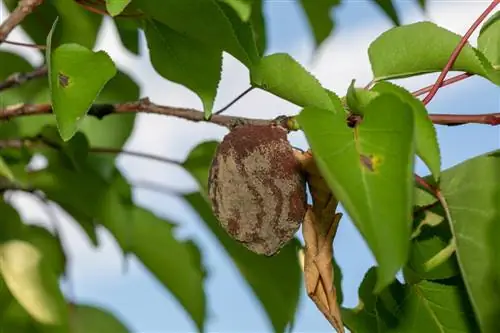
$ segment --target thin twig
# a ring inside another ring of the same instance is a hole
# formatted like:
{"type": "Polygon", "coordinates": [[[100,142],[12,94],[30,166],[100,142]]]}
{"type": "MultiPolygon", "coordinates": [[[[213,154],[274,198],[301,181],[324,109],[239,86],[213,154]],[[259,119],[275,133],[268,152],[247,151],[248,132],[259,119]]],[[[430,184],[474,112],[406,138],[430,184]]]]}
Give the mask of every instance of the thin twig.
{"type": "Polygon", "coordinates": [[[0,26],[0,45],[4,41],[14,28],[22,22],[26,16],[30,14],[35,8],[43,3],[43,0],[20,0],[17,7],[15,9],[0,26]]]}
{"type": "MultiPolygon", "coordinates": [[[[447,86],[457,82],[468,78],[472,76],[474,76],[474,74],[468,73],[463,73],[445,80],[442,82],[441,87],[447,86]]],[[[428,86],[411,93],[416,97],[420,96],[431,91],[435,85],[435,84],[428,86]]]]}
{"type": "Polygon", "coordinates": [[[5,40],[4,39],[3,43],[12,45],[25,47],[38,49],[40,50],[44,50],[46,49],[46,45],[39,45],[35,44],[18,42],[5,40]]]}
{"type": "Polygon", "coordinates": [[[473,33],[481,23],[489,14],[499,3],[499,0],[493,0],[492,2],[483,13],[479,16],[466,33],[461,39],[459,43],[455,49],[452,53],[446,65],[439,76],[431,90],[426,96],[423,101],[424,105],[426,105],[430,102],[437,92],[441,86],[446,76],[452,67],[459,55],[461,51],[466,44],[468,40],[473,33]]]}
{"type": "Polygon", "coordinates": [[[255,88],[253,86],[248,88],[239,95],[228,104],[219,110],[213,113],[213,115],[218,115],[228,109],[243,97],[255,88]]]}
{"type": "MultiPolygon", "coordinates": [[[[204,120],[204,112],[194,109],[158,105],[149,101],[147,98],[138,101],[118,104],[94,104],[89,110],[88,115],[101,119],[111,114],[132,113],[139,113],[137,112],[159,114],[177,117],[196,122],[210,122],[230,129],[238,125],[258,125],[262,126],[279,125],[286,129],[293,130],[287,127],[290,117],[278,117],[274,119],[258,119],[221,115],[213,115],[210,120],[204,120]]],[[[52,113],[52,106],[47,102],[42,104],[22,104],[12,105],[5,108],[0,108],[0,120],[6,120],[20,116],[28,116],[48,114],[52,113]]]]}
{"type": "Polygon", "coordinates": [[[153,160],[164,163],[177,165],[181,165],[182,163],[178,161],[171,159],[152,154],[142,152],[132,151],[124,149],[119,148],[97,147],[90,147],[88,151],[93,153],[116,154],[121,154],[138,157],[153,160]]]}
{"type": "Polygon", "coordinates": [[[16,87],[36,78],[41,78],[47,74],[47,67],[43,66],[36,69],[31,72],[23,73],[14,73],[9,76],[6,80],[0,83],[0,92],[7,89],[16,87]]]}

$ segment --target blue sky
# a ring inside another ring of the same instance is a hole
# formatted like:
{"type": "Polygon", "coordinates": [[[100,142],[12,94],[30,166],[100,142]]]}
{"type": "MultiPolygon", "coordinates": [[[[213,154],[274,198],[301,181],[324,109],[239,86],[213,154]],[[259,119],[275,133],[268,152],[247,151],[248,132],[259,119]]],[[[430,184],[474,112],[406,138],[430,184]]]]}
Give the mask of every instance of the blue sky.
{"type": "MultiPolygon", "coordinates": [[[[128,270],[123,273],[122,260],[116,244],[104,230],[100,233],[103,245],[98,251],[90,248],[75,225],[68,219],[63,232],[70,247],[71,263],[71,289],[66,282],[64,288],[68,295],[80,301],[98,304],[113,310],[136,332],[150,333],[171,332],[195,332],[195,327],[189,317],[165,289],[134,260],[130,260],[128,270]]],[[[324,44],[316,56],[312,56],[313,43],[303,16],[295,1],[267,1],[266,9],[269,37],[269,52],[288,52],[312,71],[324,85],[342,95],[353,77],[361,85],[370,81],[370,68],[366,51],[371,40],[390,27],[390,23],[383,14],[368,1],[346,1],[335,13],[337,24],[335,35],[324,44]]],[[[149,208],[159,215],[179,223],[178,237],[194,239],[202,249],[209,274],[206,284],[208,304],[207,332],[272,332],[271,327],[265,314],[236,269],[197,216],[179,199],[142,190],[135,190],[136,202],[149,208]]],[[[180,159],[184,158],[190,149],[202,140],[219,139],[228,131],[210,124],[192,124],[183,120],[151,115],[141,115],[127,148],[134,149],[180,159]]],[[[130,55],[116,42],[112,25],[106,24],[97,47],[107,50],[115,60],[142,83],[142,94],[161,104],[201,108],[199,100],[194,94],[180,86],[166,81],[154,72],[145,53],[141,58],[130,55]]],[[[429,107],[431,113],[475,113],[500,112],[500,90],[482,78],[472,78],[441,90],[429,107]]],[[[335,243],[335,255],[343,271],[345,306],[355,306],[357,302],[357,288],[365,272],[374,262],[370,253],[347,217],[342,221],[335,243]]],[[[499,128],[477,125],[447,128],[437,127],[441,146],[443,167],[447,168],[465,159],[500,147],[499,128]]],[[[119,160],[120,167],[132,181],[152,180],[178,190],[191,190],[196,186],[184,172],[173,167],[122,156],[119,160]]],[[[478,14],[487,6],[488,2],[476,1],[472,2],[430,1],[429,17],[445,28],[463,34],[478,14]]],[[[282,114],[293,114],[299,111],[295,106],[262,92],[257,91],[251,93],[227,112],[230,114],[269,118],[282,114]]],[[[248,71],[230,56],[226,57],[217,105],[221,106],[248,86],[248,71]]],[[[331,328],[303,292],[297,316],[294,332],[330,332],[331,328]]],[[[413,2],[401,1],[397,3],[405,24],[425,19],[423,14],[413,2]]],[[[23,215],[31,220],[44,221],[43,210],[29,202],[28,198],[19,195],[17,205],[25,207],[23,215]]],[[[410,89],[417,89],[433,82],[435,74],[422,78],[398,81],[410,89]]],[[[289,137],[293,145],[307,147],[303,135],[293,134],[289,137]]],[[[420,162],[416,171],[424,176],[428,172],[420,162]]],[[[37,59],[23,50],[33,60],[37,59]]]]}

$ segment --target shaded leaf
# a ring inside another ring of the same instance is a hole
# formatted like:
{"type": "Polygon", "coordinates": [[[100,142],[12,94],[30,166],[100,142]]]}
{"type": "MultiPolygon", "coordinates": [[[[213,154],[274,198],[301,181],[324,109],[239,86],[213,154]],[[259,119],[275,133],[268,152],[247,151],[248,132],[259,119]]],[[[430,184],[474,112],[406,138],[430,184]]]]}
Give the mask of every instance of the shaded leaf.
{"type": "Polygon", "coordinates": [[[190,315],[200,330],[203,326],[205,318],[205,297],[203,289],[204,274],[200,261],[198,251],[191,242],[179,242],[172,236],[172,225],[144,209],[133,205],[131,201],[130,187],[118,172],[111,182],[103,179],[90,169],[72,170],[63,167],[54,161],[48,168],[30,173],[26,181],[36,188],[43,190],[49,199],[56,202],[63,207],[69,207],[77,214],[93,218],[99,224],[108,229],[125,253],[135,254],[138,258],[159,281],[175,296],[190,315]]]}
{"type": "MultiPolygon", "coordinates": [[[[133,211],[133,220],[114,227],[119,228],[132,228],[130,249],[157,279],[178,299],[181,304],[189,313],[200,331],[203,331],[206,313],[206,305],[205,294],[203,286],[205,274],[200,258],[201,256],[198,248],[191,242],[181,242],[175,239],[172,234],[172,225],[143,208],[135,207],[133,211]],[[129,225],[133,222],[133,227],[129,225]]],[[[115,232],[111,229],[115,236],[123,232],[115,232]]]]}
{"type": "Polygon", "coordinates": [[[377,287],[378,291],[389,284],[394,278],[396,273],[407,260],[411,227],[411,212],[413,199],[414,127],[411,109],[397,97],[385,94],[376,98],[366,107],[362,123],[352,130],[346,123],[346,115],[342,112],[334,113],[330,111],[309,107],[304,108],[297,118],[313,151],[313,155],[322,174],[335,195],[343,205],[356,226],[367,242],[380,266],[377,287]]]}
{"type": "Polygon", "coordinates": [[[263,0],[253,0],[253,4],[251,12],[250,21],[254,35],[254,37],[256,44],[259,56],[263,56],[265,52],[267,44],[266,23],[263,11],[263,0]]]}
{"type": "MultiPolygon", "coordinates": [[[[27,103],[31,101],[33,96],[43,85],[43,80],[33,80],[23,83],[21,86],[15,87],[0,91],[0,109],[5,106],[23,102],[27,103]]],[[[28,73],[35,69],[28,61],[17,54],[6,51],[0,51],[0,62],[3,66],[0,66],[0,82],[4,81],[11,75],[15,73],[28,73]]],[[[5,128],[9,124],[1,123],[0,128],[5,128]]],[[[17,119],[13,119],[10,121],[14,121],[17,119]]]]}
{"type": "MultiPolygon", "coordinates": [[[[380,35],[370,46],[368,51],[374,77],[377,81],[390,79],[401,78],[433,72],[440,72],[445,66],[451,54],[462,37],[454,33],[429,22],[420,22],[391,29],[380,35]]],[[[451,69],[480,75],[499,85],[500,79],[499,71],[495,71],[485,57],[477,50],[468,44],[466,44],[451,69]]]]}
{"type": "Polygon", "coordinates": [[[263,306],[276,332],[284,332],[286,326],[294,321],[299,301],[302,281],[302,276],[296,253],[299,243],[295,238],[288,244],[283,247],[279,253],[272,257],[261,256],[249,251],[240,244],[228,236],[226,232],[221,228],[204,196],[198,193],[185,194],[185,198],[197,212],[227,252],[263,306]]]}
{"type": "Polygon", "coordinates": [[[221,51],[208,45],[191,38],[182,35],[160,22],[148,21],[145,29],[152,65],[159,74],[171,81],[182,84],[197,94],[200,98],[202,102],[206,117],[208,117],[211,113],[221,75],[222,57],[221,51]]]}
{"type": "Polygon", "coordinates": [[[314,106],[320,108],[329,109],[333,108],[329,95],[316,78],[311,75],[307,70],[288,54],[281,53],[277,53],[264,57],[260,63],[251,69],[251,79],[253,86],[260,88],[300,106],[314,106]]]}
{"type": "Polygon", "coordinates": [[[235,263],[241,274],[246,280],[263,306],[276,332],[283,332],[288,323],[292,323],[296,312],[300,295],[302,275],[298,261],[297,251],[299,244],[295,238],[277,254],[271,257],[260,256],[248,250],[229,236],[216,219],[208,202],[206,191],[208,184],[209,169],[218,144],[214,141],[209,141],[200,144],[192,149],[183,165],[199,183],[202,190],[201,193],[191,193],[184,196],[210,229],[235,263]]]}
{"type": "Polygon", "coordinates": [[[440,214],[434,213],[431,209],[420,213],[415,220],[421,230],[418,236],[412,240],[409,258],[404,270],[405,281],[413,282],[417,282],[422,279],[431,280],[439,280],[451,278],[460,274],[455,254],[444,263],[429,271],[426,270],[425,263],[448,245],[452,237],[447,223],[442,223],[444,219],[440,214]]]}
{"type": "Polygon", "coordinates": [[[249,66],[253,63],[251,58],[240,42],[230,21],[219,6],[222,4],[214,0],[195,0],[169,1],[167,5],[161,0],[134,0],[135,5],[152,17],[175,31],[180,35],[197,40],[214,49],[223,50],[231,54],[247,66],[249,66]]]}
{"type": "Polygon", "coordinates": [[[396,10],[394,6],[394,4],[392,0],[374,0],[375,4],[389,17],[392,22],[393,23],[398,26],[400,25],[400,21],[396,10]]]}
{"type": "Polygon", "coordinates": [[[3,177],[4,177],[12,181],[13,179],[14,181],[14,176],[12,172],[7,164],[2,157],[1,155],[0,157],[0,178],[3,177]]]}
{"type": "MultiPolygon", "coordinates": [[[[81,121],[80,130],[87,137],[90,146],[94,147],[121,148],[128,139],[132,132],[134,127],[136,117],[135,113],[107,116],[102,119],[98,119],[94,117],[86,117],[81,121]]],[[[125,102],[133,100],[138,100],[140,96],[140,89],[136,82],[129,76],[123,72],[119,71],[105,86],[95,101],[97,103],[113,103],[125,102]]],[[[110,154],[90,154],[87,159],[98,169],[103,177],[109,178],[114,168],[114,162],[117,157],[110,154]]]]}
{"type": "MultiPolygon", "coordinates": [[[[99,29],[102,21],[102,15],[93,13],[78,5],[77,1],[57,0],[45,1],[21,22],[21,26],[33,41],[34,44],[41,45],[45,45],[47,36],[55,19],[59,16],[59,28],[54,37],[54,44],[59,45],[65,43],[78,43],[90,49],[94,47],[99,29]]],[[[13,10],[18,4],[19,0],[3,0],[9,10],[13,10]]]]}
{"type": "Polygon", "coordinates": [[[329,36],[334,28],[334,24],[333,20],[331,16],[332,9],[340,4],[342,0],[301,0],[300,2],[303,9],[306,15],[308,22],[310,26],[316,43],[316,47],[320,46],[323,41],[329,36]]]}
{"type": "Polygon", "coordinates": [[[360,303],[355,309],[343,309],[342,313],[345,324],[352,332],[363,333],[373,332],[375,327],[377,332],[403,333],[432,332],[478,332],[477,327],[471,314],[464,287],[460,281],[443,284],[424,280],[416,284],[401,284],[397,280],[377,295],[373,293],[375,282],[375,269],[371,268],[367,273],[359,289],[360,303]]]}
{"type": "Polygon", "coordinates": [[[477,43],[478,43],[478,48],[485,56],[490,62],[494,66],[498,69],[500,69],[500,12],[498,11],[490,17],[483,25],[480,31],[477,43]]]}
{"type": "Polygon", "coordinates": [[[123,323],[110,312],[102,308],[88,305],[77,304],[72,306],[72,325],[73,333],[107,332],[112,333],[127,333],[132,332],[123,323]]]}
{"type": "Polygon", "coordinates": [[[500,328],[497,317],[500,312],[500,305],[497,301],[500,297],[500,271],[497,259],[497,254],[500,250],[496,226],[500,218],[500,180],[498,170],[500,170],[500,152],[496,151],[479,156],[461,163],[443,172],[441,179],[441,192],[448,204],[452,220],[450,224],[456,244],[457,257],[472,305],[483,332],[497,332],[500,328]]]}
{"type": "Polygon", "coordinates": [[[114,22],[118,31],[118,34],[123,45],[132,53],[139,56],[139,42],[140,32],[138,24],[136,22],[126,18],[115,17],[114,22]]]}
{"type": "Polygon", "coordinates": [[[120,14],[127,6],[131,1],[132,0],[106,0],[106,8],[108,12],[111,16],[115,16],[120,14]]]}

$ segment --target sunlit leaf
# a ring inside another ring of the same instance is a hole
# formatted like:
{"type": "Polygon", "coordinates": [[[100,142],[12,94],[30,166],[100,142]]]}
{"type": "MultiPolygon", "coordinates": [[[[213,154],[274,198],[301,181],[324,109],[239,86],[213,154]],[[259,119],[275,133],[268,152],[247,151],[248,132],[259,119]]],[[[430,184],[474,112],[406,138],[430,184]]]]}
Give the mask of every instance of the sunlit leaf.
{"type": "Polygon", "coordinates": [[[2,157],[1,155],[0,158],[0,177],[4,177],[10,180],[14,180],[14,176],[12,172],[7,164],[2,157]]]}
{"type": "Polygon", "coordinates": [[[480,31],[478,39],[478,48],[485,56],[491,63],[494,67],[495,65],[497,69],[500,69],[500,11],[498,11],[492,15],[488,21],[484,24],[480,31]]]}
{"type": "Polygon", "coordinates": [[[235,11],[238,15],[242,21],[248,21],[252,12],[252,8],[253,2],[256,0],[220,0],[218,1],[224,2],[231,6],[235,11]]]}
{"type": "Polygon", "coordinates": [[[76,132],[80,123],[88,111],[93,102],[104,86],[116,73],[116,69],[111,59],[104,51],[94,52],[78,44],[64,44],[51,51],[51,41],[52,35],[57,23],[55,20],[53,29],[47,39],[47,57],[49,74],[49,85],[53,110],[56,116],[59,131],[63,140],[69,140],[76,132]]]}
{"type": "Polygon", "coordinates": [[[372,91],[382,93],[389,93],[397,96],[411,107],[413,113],[415,125],[415,142],[417,155],[421,158],[431,171],[436,181],[439,180],[441,164],[441,156],[435,127],[429,117],[426,109],[422,102],[416,98],[409,92],[403,88],[388,82],[378,82],[372,89],[372,91]]]}
{"type": "Polygon", "coordinates": [[[329,109],[333,108],[332,102],[326,91],[315,77],[310,74],[307,70],[288,54],[280,53],[276,53],[263,58],[259,64],[251,69],[251,80],[253,85],[298,105],[303,106],[314,106],[320,108],[329,109]]]}
{"type": "Polygon", "coordinates": [[[131,1],[132,0],[106,0],[106,8],[108,12],[111,16],[115,16],[120,14],[127,6],[131,1]]]}
{"type": "Polygon", "coordinates": [[[407,260],[411,227],[411,213],[413,198],[414,128],[412,112],[408,105],[395,96],[383,94],[375,99],[366,107],[362,122],[353,129],[347,126],[345,113],[341,112],[334,113],[330,111],[309,107],[304,108],[297,118],[311,147],[316,161],[330,188],[343,205],[356,226],[363,236],[374,254],[379,266],[379,279],[377,283],[377,291],[391,283],[396,273],[407,260]]]}
{"type": "MultiPolygon", "coordinates": [[[[445,66],[449,59],[451,54],[458,44],[461,37],[454,33],[429,22],[420,22],[391,29],[380,35],[370,46],[368,51],[374,77],[377,81],[390,79],[401,78],[433,72],[440,72],[445,66]]],[[[491,65],[481,52],[466,44],[452,67],[452,70],[462,71],[483,76],[496,84],[500,84],[500,72],[493,69],[491,65]]]]}

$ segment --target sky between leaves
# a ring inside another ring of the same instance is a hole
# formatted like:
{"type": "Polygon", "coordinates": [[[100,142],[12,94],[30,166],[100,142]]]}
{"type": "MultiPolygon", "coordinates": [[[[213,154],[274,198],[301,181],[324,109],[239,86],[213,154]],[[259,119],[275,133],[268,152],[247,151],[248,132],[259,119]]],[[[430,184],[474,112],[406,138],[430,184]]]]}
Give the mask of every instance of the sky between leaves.
{"type": "MultiPolygon", "coordinates": [[[[162,288],[148,276],[140,266],[132,260],[126,274],[122,275],[122,264],[116,244],[102,232],[104,247],[98,252],[91,251],[74,228],[69,227],[64,229],[71,245],[70,252],[74,257],[72,271],[72,293],[81,300],[96,302],[116,311],[133,328],[142,332],[188,332],[194,329],[188,317],[162,288]]],[[[305,22],[292,2],[269,2],[267,12],[270,22],[270,52],[288,52],[315,74],[322,84],[334,91],[345,92],[352,77],[360,83],[369,82],[370,70],[366,50],[369,42],[391,25],[372,5],[353,0],[337,11],[338,23],[335,36],[329,40],[310,64],[312,40],[306,30],[305,22]],[[361,16],[364,22],[354,27],[352,22],[359,21],[361,16]],[[298,22],[292,26],[288,22],[298,22]]],[[[213,243],[211,237],[199,229],[197,219],[178,200],[138,190],[135,194],[138,201],[161,215],[181,222],[179,237],[193,236],[206,252],[209,274],[207,285],[209,316],[207,330],[221,332],[240,331],[271,331],[264,314],[222,252],[213,243]]],[[[205,139],[220,139],[227,131],[209,124],[192,124],[181,120],[155,116],[140,116],[139,125],[129,143],[131,149],[151,152],[182,160],[191,147],[205,139]]],[[[113,40],[115,31],[108,25],[101,35],[98,47],[107,50],[115,61],[130,69],[132,73],[143,85],[143,94],[160,103],[187,106],[200,107],[198,98],[182,87],[166,82],[154,73],[147,59],[130,57],[113,40]]],[[[374,261],[351,224],[346,219],[341,225],[335,245],[337,259],[343,270],[345,306],[355,306],[357,302],[357,288],[366,270],[374,261]]],[[[500,100],[498,89],[476,77],[455,86],[443,89],[429,107],[432,112],[446,113],[448,103],[466,113],[500,112],[500,100]]],[[[443,166],[448,167],[462,160],[500,146],[499,129],[473,125],[438,131],[443,157],[443,166]]],[[[154,162],[142,161],[126,157],[120,159],[120,164],[131,180],[153,180],[177,189],[193,189],[194,185],[183,172],[154,162]]],[[[484,3],[447,3],[430,1],[428,14],[435,22],[457,33],[464,33],[468,25],[484,7],[484,3]]],[[[227,112],[232,114],[268,117],[296,113],[299,109],[264,93],[254,92],[227,112]]],[[[247,87],[245,70],[232,59],[226,57],[220,96],[216,101],[216,107],[222,105],[247,87]]],[[[296,331],[328,332],[330,328],[311,302],[303,296],[295,327],[296,331]]],[[[402,10],[403,24],[423,19],[415,5],[401,2],[398,8],[402,10]]],[[[27,207],[25,214],[37,220],[43,219],[43,212],[28,200],[20,198],[17,204],[27,207]]],[[[408,88],[418,88],[432,82],[431,78],[401,80],[408,88]]],[[[301,134],[292,134],[292,143],[300,147],[306,146],[301,134]]],[[[421,163],[416,170],[422,174],[428,173],[421,163]]],[[[69,292],[68,283],[64,289],[69,292]]]]}

